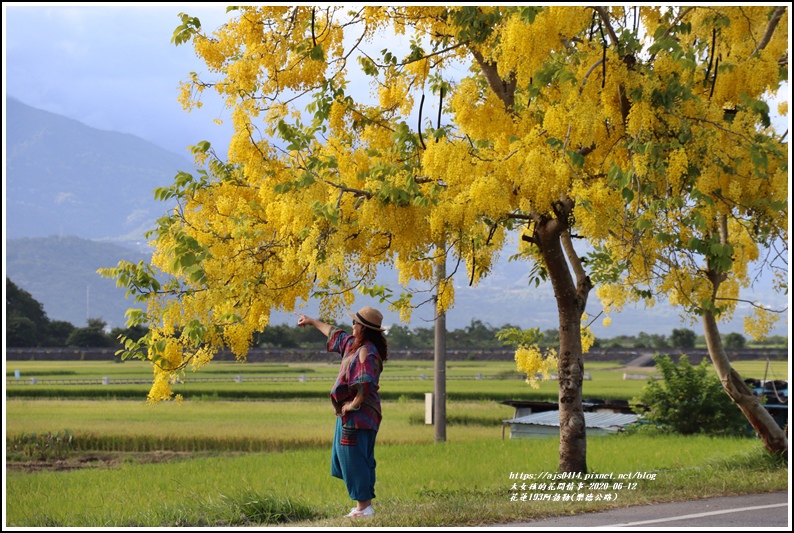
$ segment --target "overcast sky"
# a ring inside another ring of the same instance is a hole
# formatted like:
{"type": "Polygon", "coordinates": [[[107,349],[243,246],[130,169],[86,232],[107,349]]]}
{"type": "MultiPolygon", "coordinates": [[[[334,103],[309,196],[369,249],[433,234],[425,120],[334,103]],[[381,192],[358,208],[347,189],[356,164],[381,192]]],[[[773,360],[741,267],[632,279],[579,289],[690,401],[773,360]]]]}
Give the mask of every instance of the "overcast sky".
{"type": "Polygon", "coordinates": [[[213,123],[214,117],[225,118],[219,99],[206,98],[204,108],[188,114],[177,101],[179,83],[192,71],[205,72],[190,43],[176,47],[170,42],[174,29],[180,24],[179,13],[185,12],[200,19],[204,28],[213,30],[226,20],[226,4],[204,3],[199,4],[135,3],[76,5],[67,6],[25,3],[3,3],[3,95],[15,97],[27,105],[66,116],[96,128],[134,134],[176,153],[186,154],[187,146],[206,139],[224,150],[230,131],[213,123]]]}
{"type": "MultiPolygon", "coordinates": [[[[230,123],[228,112],[223,110],[220,99],[205,92],[203,108],[188,114],[177,101],[180,83],[192,71],[206,73],[206,67],[196,58],[191,43],[176,47],[170,41],[174,30],[180,23],[179,14],[183,12],[199,18],[205,30],[212,31],[228,19],[225,3],[160,3],[60,4],[5,2],[3,8],[3,110],[6,96],[11,96],[30,106],[62,115],[96,128],[133,134],[178,154],[187,155],[187,146],[209,139],[220,155],[225,154],[231,127],[214,125],[213,119],[218,118],[230,123]]],[[[783,130],[790,125],[790,117],[781,121],[783,130]]],[[[791,99],[787,85],[781,92],[791,99]]],[[[785,331],[785,322],[779,330],[785,331]]]]}

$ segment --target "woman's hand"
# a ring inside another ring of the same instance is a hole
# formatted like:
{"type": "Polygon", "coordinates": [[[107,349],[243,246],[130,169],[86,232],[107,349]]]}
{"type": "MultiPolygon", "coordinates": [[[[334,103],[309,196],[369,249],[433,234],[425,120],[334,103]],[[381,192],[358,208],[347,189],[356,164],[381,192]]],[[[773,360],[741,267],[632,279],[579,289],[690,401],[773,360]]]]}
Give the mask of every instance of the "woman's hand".
{"type": "Polygon", "coordinates": [[[293,313],[300,318],[298,318],[297,326],[301,327],[305,327],[307,325],[312,325],[312,321],[313,319],[302,314],[297,313],[293,313]]]}
{"type": "Polygon", "coordinates": [[[297,325],[300,327],[304,327],[308,325],[316,327],[317,329],[327,337],[330,333],[333,327],[321,321],[296,312],[293,313],[298,317],[298,321],[297,325]]]}
{"type": "Polygon", "coordinates": [[[348,403],[343,404],[341,410],[341,414],[345,414],[353,411],[357,411],[360,409],[358,408],[354,408],[352,402],[348,402],[348,403]]]}

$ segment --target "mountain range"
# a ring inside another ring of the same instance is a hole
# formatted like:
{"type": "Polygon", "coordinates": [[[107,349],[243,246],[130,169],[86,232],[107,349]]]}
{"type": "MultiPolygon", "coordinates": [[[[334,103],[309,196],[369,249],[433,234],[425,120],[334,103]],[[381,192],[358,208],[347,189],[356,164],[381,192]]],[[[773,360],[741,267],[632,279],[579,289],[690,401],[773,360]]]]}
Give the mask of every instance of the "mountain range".
{"type": "MultiPolygon", "coordinates": [[[[65,320],[81,328],[88,318],[102,318],[111,327],[124,326],[124,312],[135,303],[124,298],[124,290],[96,273],[97,268],[115,266],[121,258],[132,261],[149,260],[150,254],[143,235],[170,206],[153,200],[153,188],[170,185],[178,170],[192,171],[191,161],[133,135],[95,129],[66,117],[33,108],[10,97],[6,102],[6,154],[4,178],[6,254],[4,258],[5,275],[41,303],[50,320],[65,320]]],[[[492,326],[512,325],[526,328],[557,329],[556,303],[550,285],[529,286],[529,264],[505,260],[512,252],[509,243],[491,273],[476,286],[470,287],[465,275],[456,276],[456,305],[447,313],[447,329],[465,328],[475,319],[492,326]]],[[[600,318],[591,324],[595,335],[603,338],[644,333],[669,335],[673,329],[685,327],[700,332],[699,325],[681,321],[678,312],[663,302],[650,309],[632,308],[612,316],[612,326],[602,327],[600,318]]],[[[387,310],[386,304],[360,295],[354,306],[371,305],[383,310],[386,325],[399,323],[398,315],[387,310]]],[[[416,310],[408,327],[432,327],[432,309],[427,305],[416,310]]],[[[742,330],[741,320],[748,306],[737,311],[733,320],[722,326],[723,333],[742,330]]],[[[754,295],[779,307],[786,307],[786,298],[768,291],[754,295]]],[[[377,282],[399,289],[394,271],[382,271],[377,282]]],[[[274,312],[271,323],[295,324],[294,315],[274,312]]],[[[598,316],[600,309],[595,294],[591,294],[587,312],[598,316]]],[[[311,301],[302,312],[316,315],[319,307],[311,301]]],[[[783,335],[788,331],[784,320],[773,333],[783,335]]]]}
{"type": "Polygon", "coordinates": [[[122,133],[98,130],[66,117],[31,107],[14,98],[7,97],[4,119],[6,123],[5,152],[6,238],[38,237],[51,235],[76,236],[87,239],[129,244],[142,242],[144,233],[170,206],[154,200],[153,188],[170,184],[179,170],[191,171],[192,163],[188,158],[170,152],[138,137],[122,133]]]}

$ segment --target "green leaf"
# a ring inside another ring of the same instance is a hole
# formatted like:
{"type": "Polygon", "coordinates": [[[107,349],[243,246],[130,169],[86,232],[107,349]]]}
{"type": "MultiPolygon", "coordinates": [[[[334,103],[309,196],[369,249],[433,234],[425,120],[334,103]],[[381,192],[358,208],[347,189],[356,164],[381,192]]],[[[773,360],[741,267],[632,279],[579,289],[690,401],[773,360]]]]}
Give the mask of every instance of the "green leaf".
{"type": "Polygon", "coordinates": [[[540,6],[522,6],[519,11],[519,15],[522,20],[527,23],[530,24],[534,23],[535,17],[545,8],[540,6]]]}
{"type": "Polygon", "coordinates": [[[200,285],[204,284],[206,280],[205,272],[201,266],[197,265],[193,265],[185,269],[185,274],[188,280],[193,283],[200,285]]]}
{"type": "Polygon", "coordinates": [[[633,201],[634,197],[634,191],[628,187],[624,187],[621,191],[621,193],[626,202],[629,203],[633,201]]]}
{"type": "Polygon", "coordinates": [[[657,41],[663,37],[667,31],[667,27],[663,25],[659,25],[656,29],[654,33],[654,40],[657,41]]]}
{"type": "Polygon", "coordinates": [[[363,71],[365,75],[376,77],[378,74],[378,70],[374,62],[369,58],[361,55],[358,59],[363,71]]]}
{"type": "Polygon", "coordinates": [[[568,151],[568,154],[571,159],[573,165],[578,168],[582,168],[584,164],[585,157],[579,153],[575,151],[568,151]]]}
{"type": "Polygon", "coordinates": [[[311,59],[317,61],[325,61],[324,51],[322,46],[318,44],[311,49],[310,56],[311,59]]]}
{"type": "Polygon", "coordinates": [[[563,141],[560,140],[552,137],[549,137],[546,141],[547,144],[554,149],[560,149],[564,145],[563,141]]]}
{"type": "Polygon", "coordinates": [[[696,237],[691,237],[686,245],[687,249],[700,253],[705,252],[706,248],[705,243],[700,239],[696,237]]]}
{"type": "Polygon", "coordinates": [[[522,329],[513,327],[499,330],[496,334],[497,338],[507,345],[516,346],[528,346],[536,344],[542,339],[543,335],[539,328],[522,329]]]}

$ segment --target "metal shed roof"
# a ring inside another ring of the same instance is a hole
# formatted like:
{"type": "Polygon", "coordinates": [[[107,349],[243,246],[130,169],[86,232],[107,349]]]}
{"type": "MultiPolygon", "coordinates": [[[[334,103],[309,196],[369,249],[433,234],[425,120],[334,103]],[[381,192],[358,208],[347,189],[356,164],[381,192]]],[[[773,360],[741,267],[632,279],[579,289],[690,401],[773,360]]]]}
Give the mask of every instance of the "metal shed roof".
{"type": "MultiPolygon", "coordinates": [[[[621,427],[635,422],[639,417],[639,415],[633,414],[626,414],[599,412],[584,412],[586,428],[608,428],[621,427]]],[[[529,424],[549,426],[559,426],[559,410],[531,414],[522,417],[504,420],[503,422],[513,424],[529,424]]]]}

